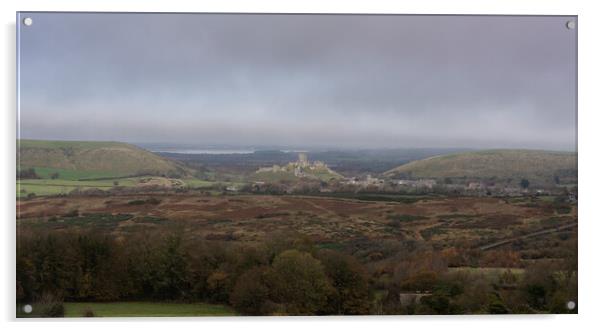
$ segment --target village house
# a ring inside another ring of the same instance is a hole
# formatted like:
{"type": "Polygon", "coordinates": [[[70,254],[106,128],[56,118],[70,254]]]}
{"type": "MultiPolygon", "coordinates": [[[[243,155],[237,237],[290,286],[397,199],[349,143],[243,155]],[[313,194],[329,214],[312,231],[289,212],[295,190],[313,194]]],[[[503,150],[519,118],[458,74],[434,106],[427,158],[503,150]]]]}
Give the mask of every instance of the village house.
{"type": "Polygon", "coordinates": [[[467,189],[470,190],[480,190],[485,189],[485,185],[481,182],[469,182],[467,186],[467,189]]]}
{"type": "Polygon", "coordinates": [[[363,187],[372,186],[381,186],[386,182],[382,179],[377,178],[370,176],[372,175],[368,175],[363,179],[361,179],[357,177],[353,177],[344,182],[344,183],[352,185],[358,185],[363,187]]]}
{"type": "Polygon", "coordinates": [[[420,179],[418,180],[398,180],[397,184],[402,186],[406,186],[416,188],[425,188],[432,189],[436,184],[436,180],[430,179],[420,179]]]}

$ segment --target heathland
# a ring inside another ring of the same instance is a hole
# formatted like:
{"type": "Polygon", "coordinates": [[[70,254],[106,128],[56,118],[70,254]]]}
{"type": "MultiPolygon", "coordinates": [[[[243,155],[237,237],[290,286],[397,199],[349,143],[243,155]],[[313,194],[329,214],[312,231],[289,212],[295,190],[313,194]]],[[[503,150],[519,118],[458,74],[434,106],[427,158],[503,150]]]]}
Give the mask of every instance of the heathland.
{"type": "Polygon", "coordinates": [[[381,165],[388,162],[379,151],[380,163],[357,162],[366,152],[329,155],[331,162],[280,152],[261,152],[249,155],[177,156],[153,153],[122,143],[21,141],[27,151],[17,174],[17,305],[33,304],[37,316],[107,316],[228,315],[425,314],[509,313],[572,313],[566,302],[577,302],[577,196],[575,154],[551,152],[509,151],[469,152],[406,162],[394,171],[383,174],[381,165]],[[127,165],[120,166],[120,157],[128,158],[127,165]],[[257,174],[285,176],[261,178],[257,174]]]}

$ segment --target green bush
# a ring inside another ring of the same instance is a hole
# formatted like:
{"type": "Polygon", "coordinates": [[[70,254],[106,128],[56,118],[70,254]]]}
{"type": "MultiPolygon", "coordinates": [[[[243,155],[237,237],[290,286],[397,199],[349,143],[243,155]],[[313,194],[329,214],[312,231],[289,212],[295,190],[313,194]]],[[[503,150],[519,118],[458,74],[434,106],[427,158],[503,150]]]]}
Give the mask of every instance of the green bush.
{"type": "Polygon", "coordinates": [[[95,317],[95,314],[92,309],[88,308],[87,308],[83,311],[82,316],[85,317],[95,317]]]}
{"type": "Polygon", "coordinates": [[[245,315],[269,315],[275,311],[271,307],[269,282],[266,275],[270,269],[266,267],[255,267],[242,274],[238,279],[234,287],[230,296],[230,303],[235,309],[245,315]]]}
{"type": "Polygon", "coordinates": [[[308,253],[295,250],[287,250],[278,255],[274,260],[272,265],[273,269],[271,273],[271,283],[273,287],[276,302],[285,304],[287,313],[293,315],[313,315],[321,311],[327,306],[328,300],[328,296],[334,291],[325,273],[322,264],[308,253]]]}
{"type": "Polygon", "coordinates": [[[39,303],[35,304],[35,308],[39,310],[39,315],[42,317],[64,317],[65,313],[65,310],[62,299],[59,298],[51,294],[44,294],[39,303]]]}

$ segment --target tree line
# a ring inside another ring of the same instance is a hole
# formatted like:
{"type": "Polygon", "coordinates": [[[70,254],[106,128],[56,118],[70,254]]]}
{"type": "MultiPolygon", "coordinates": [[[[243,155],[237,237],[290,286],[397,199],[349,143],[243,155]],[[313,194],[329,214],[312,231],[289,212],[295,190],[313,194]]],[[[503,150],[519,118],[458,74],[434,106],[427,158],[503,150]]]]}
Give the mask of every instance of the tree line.
{"type": "MultiPolygon", "coordinates": [[[[507,271],[493,279],[478,273],[448,271],[448,266],[458,259],[457,253],[407,247],[378,262],[366,262],[374,256],[364,257],[352,251],[343,252],[320,247],[306,237],[291,235],[274,236],[260,243],[211,241],[185,238],[180,231],[134,233],[123,238],[91,232],[46,232],[21,227],[18,238],[16,286],[17,303],[54,302],[48,316],[61,316],[61,301],[158,301],[203,302],[230,305],[241,315],[331,315],[507,313],[576,312],[567,309],[566,303],[577,299],[576,257],[558,262],[540,263],[527,267],[523,275],[507,271]],[[400,293],[426,293],[424,297],[410,304],[400,304],[400,293]]],[[[497,253],[498,258],[516,255],[497,253]]]]}
{"type": "Polygon", "coordinates": [[[317,250],[307,242],[273,242],[269,244],[248,244],[236,246],[220,242],[192,241],[185,242],[179,234],[153,235],[135,235],[126,240],[92,233],[83,234],[67,233],[40,234],[32,232],[20,233],[17,252],[17,301],[25,303],[47,300],[49,296],[60,301],[115,301],[134,300],[206,302],[232,305],[241,314],[260,315],[369,314],[372,301],[372,292],[363,268],[353,257],[330,250],[317,250]]]}

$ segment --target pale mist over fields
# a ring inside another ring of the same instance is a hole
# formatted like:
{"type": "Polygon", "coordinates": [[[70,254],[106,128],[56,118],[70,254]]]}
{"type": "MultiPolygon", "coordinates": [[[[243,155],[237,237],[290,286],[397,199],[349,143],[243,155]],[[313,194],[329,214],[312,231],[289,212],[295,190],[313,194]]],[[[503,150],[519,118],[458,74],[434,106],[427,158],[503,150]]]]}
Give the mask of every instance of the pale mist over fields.
{"type": "Polygon", "coordinates": [[[32,13],[33,26],[20,26],[20,134],[22,138],[74,140],[114,140],[127,142],[241,146],[264,145],[353,148],[531,148],[575,151],[576,145],[576,30],[566,29],[566,22],[574,17],[285,15],[134,14],[62,14],[32,13]]]}

